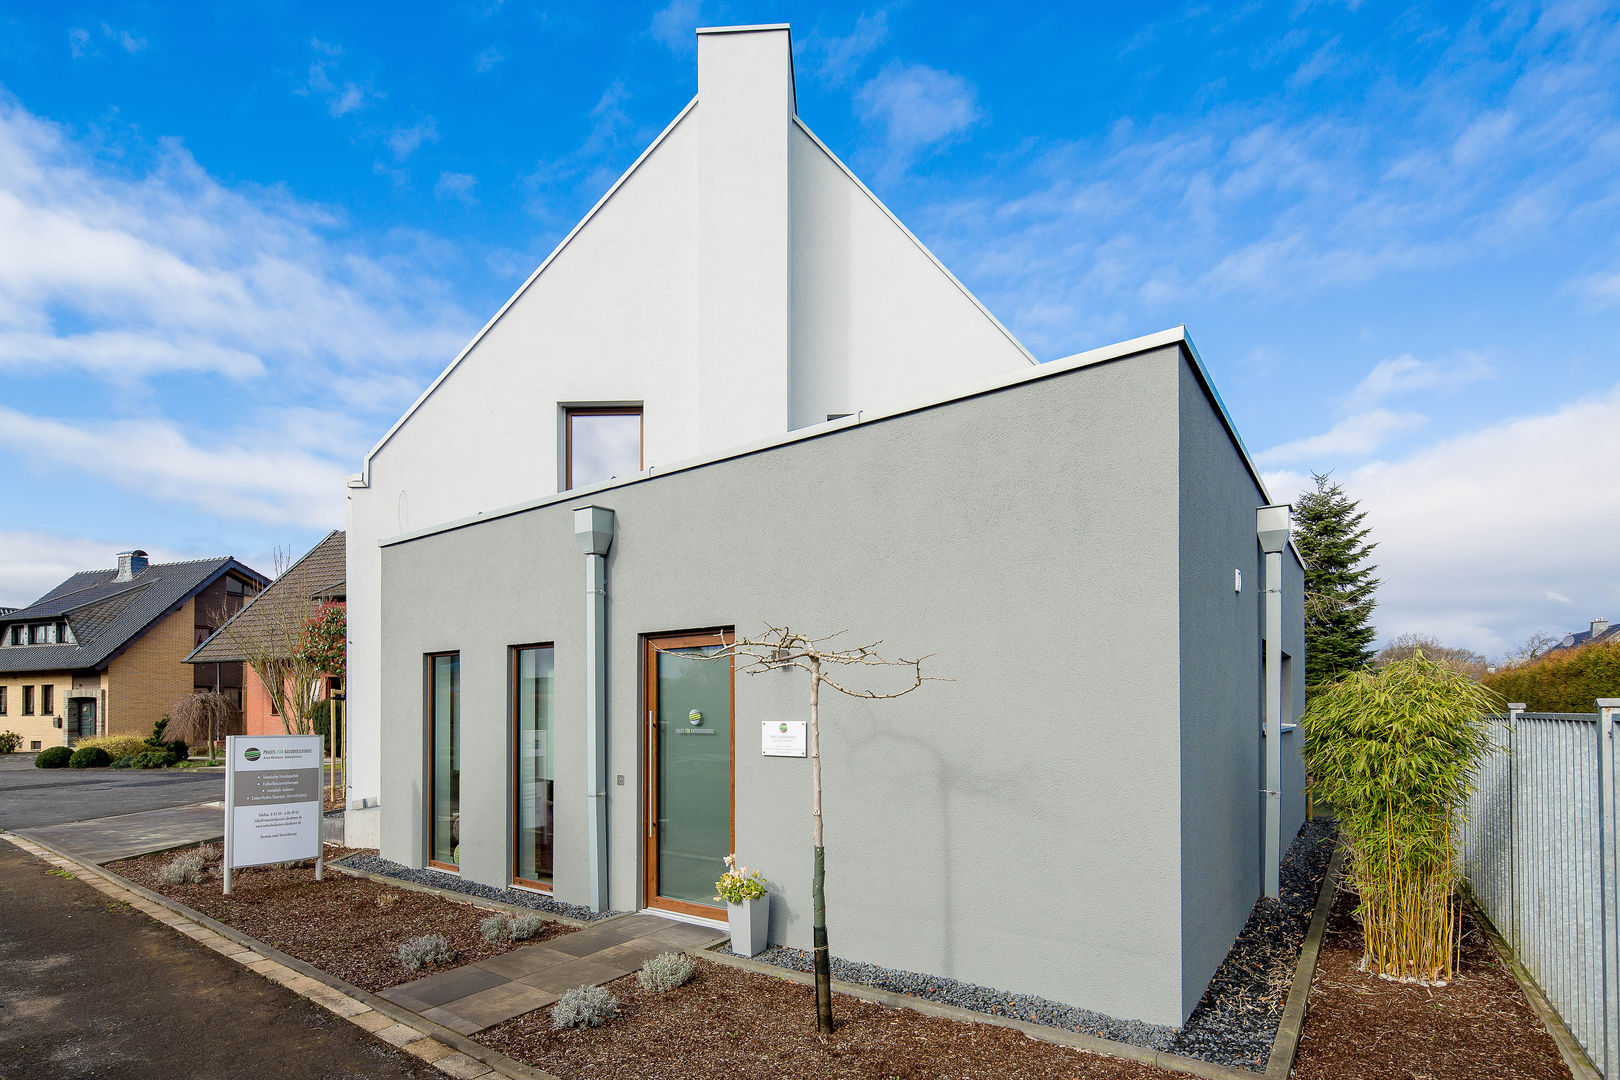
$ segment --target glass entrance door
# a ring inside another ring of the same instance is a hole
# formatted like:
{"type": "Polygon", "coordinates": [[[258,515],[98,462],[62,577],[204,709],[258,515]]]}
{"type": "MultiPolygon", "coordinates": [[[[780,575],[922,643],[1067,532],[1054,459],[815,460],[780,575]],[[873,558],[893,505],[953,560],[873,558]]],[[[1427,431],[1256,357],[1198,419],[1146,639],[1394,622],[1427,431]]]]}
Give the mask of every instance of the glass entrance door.
{"type": "Polygon", "coordinates": [[[733,753],[732,664],[729,657],[715,658],[731,636],[709,633],[648,639],[646,663],[648,674],[648,833],[646,905],[708,916],[716,914],[715,884],[724,872],[724,857],[732,851],[732,757],[733,753]]]}

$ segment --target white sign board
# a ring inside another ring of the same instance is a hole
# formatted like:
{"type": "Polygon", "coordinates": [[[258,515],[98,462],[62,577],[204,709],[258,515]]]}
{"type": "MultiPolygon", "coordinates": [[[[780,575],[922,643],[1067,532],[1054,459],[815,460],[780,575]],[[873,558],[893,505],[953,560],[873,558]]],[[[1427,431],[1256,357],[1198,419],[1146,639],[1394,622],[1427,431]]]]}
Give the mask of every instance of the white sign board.
{"type": "Polygon", "coordinates": [[[231,869],[322,857],[322,737],[318,735],[240,736],[228,736],[225,811],[225,868],[231,869]]]}
{"type": "Polygon", "coordinates": [[[807,721],[771,721],[762,723],[762,756],[807,757],[807,721]]]}

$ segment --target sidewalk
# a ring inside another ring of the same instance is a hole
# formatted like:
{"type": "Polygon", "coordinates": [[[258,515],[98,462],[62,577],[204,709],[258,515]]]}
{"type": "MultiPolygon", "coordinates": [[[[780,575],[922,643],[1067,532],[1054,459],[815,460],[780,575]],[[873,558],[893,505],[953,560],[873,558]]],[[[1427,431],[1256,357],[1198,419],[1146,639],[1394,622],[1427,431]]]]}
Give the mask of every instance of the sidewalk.
{"type": "Polygon", "coordinates": [[[0,911],[5,911],[5,928],[0,937],[0,1079],[21,1080],[26,1077],[215,1080],[234,1077],[297,1080],[337,1076],[368,1080],[442,1080],[441,1074],[424,1061],[395,1049],[355,1024],[227,957],[248,951],[231,942],[208,943],[196,935],[181,936],[143,910],[114,896],[114,887],[98,880],[94,886],[5,842],[0,842],[0,911]]]}
{"type": "Polygon", "coordinates": [[[16,833],[82,860],[100,865],[121,859],[206,842],[222,840],[223,834],[223,803],[212,802],[20,830],[16,833]]]}

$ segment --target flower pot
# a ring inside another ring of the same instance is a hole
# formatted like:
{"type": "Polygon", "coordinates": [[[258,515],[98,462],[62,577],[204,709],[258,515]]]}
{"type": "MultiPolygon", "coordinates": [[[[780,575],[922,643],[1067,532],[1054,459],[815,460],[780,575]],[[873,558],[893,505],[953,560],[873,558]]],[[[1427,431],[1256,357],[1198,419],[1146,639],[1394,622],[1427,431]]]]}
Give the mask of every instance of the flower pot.
{"type": "Polygon", "coordinates": [[[727,907],[732,951],[743,956],[753,956],[766,949],[770,899],[767,895],[738,903],[728,903],[727,907]]]}

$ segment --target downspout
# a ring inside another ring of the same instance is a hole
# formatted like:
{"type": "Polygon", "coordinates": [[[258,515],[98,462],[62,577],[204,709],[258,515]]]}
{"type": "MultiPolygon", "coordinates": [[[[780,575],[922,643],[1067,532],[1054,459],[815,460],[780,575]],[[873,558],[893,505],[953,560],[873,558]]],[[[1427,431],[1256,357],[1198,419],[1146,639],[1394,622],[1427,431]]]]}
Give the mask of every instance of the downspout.
{"type": "Polygon", "coordinates": [[[1257,508],[1257,536],[1265,557],[1264,654],[1265,661],[1264,714],[1265,769],[1264,806],[1264,883],[1266,898],[1280,898],[1280,866],[1282,851],[1281,798],[1282,606],[1282,551],[1289,538],[1291,504],[1278,504],[1257,508]]]}
{"type": "Polygon", "coordinates": [[[586,556],[586,692],[585,696],[586,746],[589,906],[594,913],[607,910],[608,885],[607,868],[607,576],[606,557],[614,539],[615,517],[613,509],[589,506],[574,510],[575,536],[586,556]]]}

